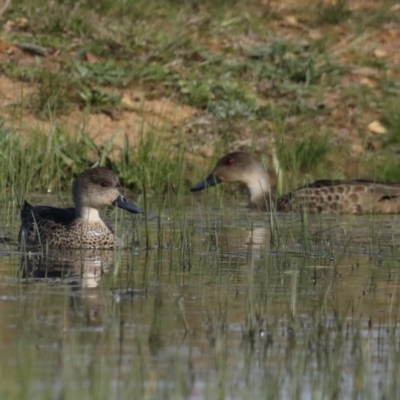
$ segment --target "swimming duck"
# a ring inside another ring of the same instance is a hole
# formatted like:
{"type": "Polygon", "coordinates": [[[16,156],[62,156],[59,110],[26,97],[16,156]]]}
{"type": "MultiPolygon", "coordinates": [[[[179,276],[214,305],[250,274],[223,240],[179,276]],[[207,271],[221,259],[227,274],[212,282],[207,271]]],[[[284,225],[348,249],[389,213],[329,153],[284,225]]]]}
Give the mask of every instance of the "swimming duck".
{"type": "Polygon", "coordinates": [[[116,206],[132,213],[142,213],[139,207],[121,195],[119,179],[113,172],[103,167],[97,167],[86,170],[76,178],[73,187],[73,200],[76,208],[60,208],[48,206],[32,206],[26,200],[21,210],[21,225],[18,240],[29,245],[37,245],[42,244],[52,248],[112,248],[123,244],[113,231],[102,219],[99,214],[99,210],[109,205],[116,206]]]}
{"type": "Polygon", "coordinates": [[[297,211],[306,210],[311,213],[368,214],[368,213],[385,214],[400,213],[400,184],[386,184],[378,182],[365,180],[319,180],[299,188],[278,198],[272,193],[269,178],[262,164],[253,158],[248,152],[232,152],[219,159],[215,167],[205,180],[198,183],[191,187],[192,192],[199,191],[223,182],[235,182],[243,184],[247,187],[250,199],[249,207],[267,210],[273,208],[279,211],[297,211]]]}

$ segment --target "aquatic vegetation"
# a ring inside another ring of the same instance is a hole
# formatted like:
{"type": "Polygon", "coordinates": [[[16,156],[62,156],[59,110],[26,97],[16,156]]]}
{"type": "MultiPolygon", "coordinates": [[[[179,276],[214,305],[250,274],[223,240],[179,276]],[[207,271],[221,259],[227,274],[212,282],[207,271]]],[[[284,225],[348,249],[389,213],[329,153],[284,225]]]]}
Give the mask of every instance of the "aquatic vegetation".
{"type": "MultiPolygon", "coordinates": [[[[275,215],[272,226],[257,213],[245,213],[238,208],[214,209],[211,202],[204,208],[187,206],[180,217],[171,219],[166,216],[175,213],[174,199],[164,207],[165,216],[151,219],[137,227],[137,246],[128,250],[28,253],[3,254],[6,244],[1,248],[3,285],[1,303],[0,356],[8,362],[0,364],[0,394],[11,399],[32,399],[62,395],[66,399],[80,397],[95,398],[212,398],[309,397],[317,393],[323,397],[376,396],[393,396],[398,390],[396,383],[400,364],[396,341],[398,318],[397,244],[400,232],[393,219],[379,217],[324,218],[320,216],[275,215]]],[[[126,222],[120,228],[126,232],[131,229],[126,222]]]]}
{"type": "Polygon", "coordinates": [[[199,200],[187,194],[191,183],[204,178],[222,153],[241,149],[272,158],[284,193],[316,179],[364,178],[400,180],[397,158],[399,139],[397,46],[398,2],[301,1],[212,0],[84,0],[80,1],[15,0],[2,16],[1,89],[3,96],[0,132],[0,286],[0,399],[107,399],[379,398],[398,398],[400,362],[398,343],[399,289],[398,269],[400,232],[397,216],[323,216],[304,213],[250,213],[222,190],[209,191],[199,200]],[[119,174],[123,188],[137,192],[146,215],[138,221],[114,210],[104,218],[129,244],[128,250],[20,252],[16,242],[22,198],[57,206],[70,205],[69,187],[78,174],[92,166],[106,166],[119,174]],[[26,43],[47,48],[48,55],[29,55],[20,49],[26,43]],[[367,129],[372,120],[380,121],[388,133],[376,134],[367,129]],[[89,117],[95,118],[95,127],[89,125],[89,117]]]}

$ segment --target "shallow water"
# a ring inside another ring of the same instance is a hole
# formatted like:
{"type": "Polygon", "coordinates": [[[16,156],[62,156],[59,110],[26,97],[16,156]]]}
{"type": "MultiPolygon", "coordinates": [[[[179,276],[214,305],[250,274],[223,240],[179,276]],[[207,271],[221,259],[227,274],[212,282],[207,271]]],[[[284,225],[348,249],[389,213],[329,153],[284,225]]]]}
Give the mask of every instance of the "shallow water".
{"type": "MultiPolygon", "coordinates": [[[[41,398],[168,399],[187,398],[192,399],[291,398],[398,397],[399,347],[399,289],[400,229],[397,216],[318,216],[252,213],[238,206],[212,204],[205,206],[191,198],[185,208],[167,207],[160,213],[149,211],[146,217],[132,217],[122,213],[107,218],[132,245],[129,249],[116,251],[23,252],[12,240],[0,246],[0,347],[1,365],[0,398],[41,398]]],[[[7,227],[8,236],[15,240],[18,226],[7,227]]],[[[149,210],[156,209],[156,205],[149,204],[149,210]]]]}

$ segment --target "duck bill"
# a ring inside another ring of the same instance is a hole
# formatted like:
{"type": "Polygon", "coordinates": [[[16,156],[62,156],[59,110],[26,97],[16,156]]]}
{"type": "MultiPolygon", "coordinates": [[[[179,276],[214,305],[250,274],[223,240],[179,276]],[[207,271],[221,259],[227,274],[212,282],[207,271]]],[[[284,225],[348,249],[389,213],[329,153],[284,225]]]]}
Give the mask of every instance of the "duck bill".
{"type": "Polygon", "coordinates": [[[117,207],[125,210],[129,212],[134,213],[142,214],[143,212],[138,206],[129,200],[124,197],[123,195],[119,195],[117,199],[113,202],[113,205],[117,207]]]}
{"type": "Polygon", "coordinates": [[[219,178],[213,173],[211,173],[205,180],[198,183],[191,187],[190,190],[192,192],[200,191],[209,187],[215,186],[216,185],[222,182],[220,178],[219,178]]]}

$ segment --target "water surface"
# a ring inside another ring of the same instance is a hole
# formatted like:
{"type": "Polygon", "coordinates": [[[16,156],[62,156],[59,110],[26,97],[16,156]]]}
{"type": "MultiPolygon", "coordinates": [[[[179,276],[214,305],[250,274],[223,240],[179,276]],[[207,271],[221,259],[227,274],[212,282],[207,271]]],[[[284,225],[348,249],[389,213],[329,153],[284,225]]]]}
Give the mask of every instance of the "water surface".
{"type": "Polygon", "coordinates": [[[189,198],[184,209],[170,206],[157,213],[157,204],[149,204],[147,217],[132,217],[126,214],[109,215],[107,219],[130,244],[129,249],[112,251],[21,251],[16,244],[18,226],[4,228],[10,240],[0,245],[0,314],[1,398],[30,399],[59,398],[150,399],[333,398],[358,397],[363,398],[398,397],[399,347],[398,321],[399,309],[399,249],[400,229],[397,216],[323,216],[256,213],[226,202],[202,205],[200,200],[189,198]]]}

